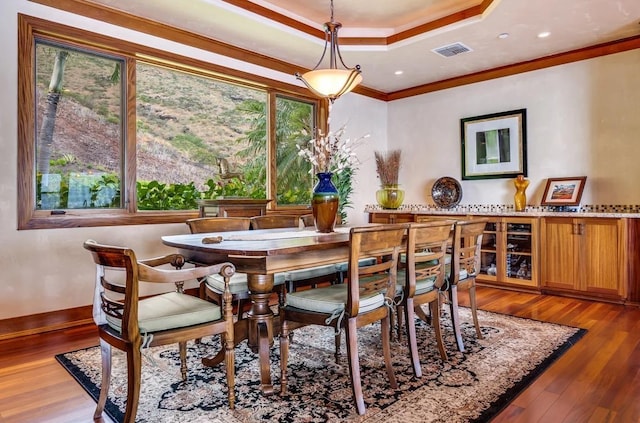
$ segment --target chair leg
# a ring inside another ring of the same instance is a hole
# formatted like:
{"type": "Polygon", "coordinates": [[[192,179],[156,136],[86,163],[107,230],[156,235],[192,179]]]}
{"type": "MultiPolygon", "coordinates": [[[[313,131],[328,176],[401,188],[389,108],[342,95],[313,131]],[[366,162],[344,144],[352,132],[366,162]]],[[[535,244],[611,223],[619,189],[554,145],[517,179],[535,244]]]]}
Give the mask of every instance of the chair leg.
{"type": "Polygon", "coordinates": [[[186,359],[187,357],[186,342],[179,342],[180,369],[183,382],[187,380],[187,366],[186,359]]]}
{"type": "Polygon", "coordinates": [[[480,327],[477,316],[476,288],[475,282],[469,289],[470,304],[472,313],[473,320],[476,332],[477,338],[479,339],[483,339],[483,336],[481,332],[480,327]]]}
{"type": "Polygon", "coordinates": [[[441,327],[440,320],[440,310],[439,295],[437,299],[429,303],[432,319],[432,323],[434,330],[437,343],[441,358],[443,361],[447,361],[448,359],[447,353],[444,344],[441,327]]]}
{"type": "Polygon", "coordinates": [[[458,291],[456,285],[452,285],[449,290],[450,294],[450,310],[453,329],[459,352],[465,352],[464,346],[462,338],[458,308],[458,291]]]}
{"type": "Polygon", "coordinates": [[[428,324],[431,324],[432,319],[430,317],[426,315],[423,309],[419,306],[415,307],[414,305],[414,309],[415,315],[416,315],[422,320],[428,324]]]}
{"type": "Polygon", "coordinates": [[[244,314],[243,310],[245,306],[245,301],[242,299],[238,299],[236,303],[237,305],[237,316],[238,320],[242,320],[244,318],[244,314]]]}
{"type": "Polygon", "coordinates": [[[406,299],[406,307],[403,307],[405,316],[410,357],[415,375],[417,377],[421,377],[422,375],[417,344],[417,339],[415,326],[414,305],[413,298],[406,299]]]}
{"type": "Polygon", "coordinates": [[[235,409],[235,355],[233,334],[228,332],[223,335],[224,340],[225,350],[225,361],[228,395],[229,409],[235,409]]]}
{"type": "MultiPolygon", "coordinates": [[[[388,316],[390,320],[390,327],[393,328],[395,327],[395,313],[392,312],[388,314],[388,316]]],[[[393,331],[392,329],[390,336],[392,337],[393,335],[393,331]]]]}
{"type": "MultiPolygon", "coordinates": [[[[396,330],[397,341],[400,342],[402,341],[402,335],[403,331],[402,329],[405,322],[403,322],[404,318],[406,314],[405,310],[405,305],[403,304],[399,304],[396,308],[397,321],[397,325],[396,330]]],[[[391,328],[393,332],[393,324],[391,328]]]]}
{"type": "Polygon", "coordinates": [[[139,400],[141,377],[141,353],[139,345],[129,345],[126,352],[127,358],[127,370],[128,374],[127,383],[127,393],[126,408],[123,423],[135,423],[135,421],[139,400]]]}
{"type": "Polygon", "coordinates": [[[334,335],[335,342],[334,340],[335,346],[335,350],[334,355],[335,361],[338,365],[340,357],[341,333],[341,331],[337,328],[335,329],[339,331],[334,335]]]}
{"type": "Polygon", "coordinates": [[[286,395],[288,379],[287,378],[287,367],[289,347],[289,330],[285,320],[283,321],[281,326],[280,343],[280,354],[281,376],[281,395],[286,395]]]}
{"type": "MultiPolygon", "coordinates": [[[[357,333],[356,320],[353,318],[349,318],[346,327],[346,340],[348,357],[349,369],[350,373],[352,390],[358,414],[364,415],[366,411],[361,383],[360,369],[359,362],[357,339],[357,333]]],[[[387,343],[388,341],[388,332],[387,334],[387,343]]]]}
{"type": "Polygon", "coordinates": [[[386,369],[390,385],[393,389],[397,389],[397,383],[394,372],[392,364],[391,356],[390,337],[391,332],[390,319],[391,314],[390,310],[386,317],[381,320],[381,331],[383,352],[384,356],[386,369]]]}
{"type": "Polygon", "coordinates": [[[96,409],[93,416],[94,420],[101,418],[107,400],[111,377],[111,367],[112,363],[111,356],[111,345],[102,339],[100,339],[100,346],[102,366],[102,378],[99,398],[98,400],[96,409]]]}

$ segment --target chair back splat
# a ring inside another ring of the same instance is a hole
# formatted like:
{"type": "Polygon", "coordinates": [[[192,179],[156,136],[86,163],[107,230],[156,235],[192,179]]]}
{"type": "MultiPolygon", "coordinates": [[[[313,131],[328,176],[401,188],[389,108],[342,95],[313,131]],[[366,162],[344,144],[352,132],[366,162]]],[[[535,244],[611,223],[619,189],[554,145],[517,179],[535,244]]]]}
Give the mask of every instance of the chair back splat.
{"type": "Polygon", "coordinates": [[[186,381],[186,341],[218,334],[223,334],[223,343],[226,371],[229,407],[234,408],[235,399],[234,360],[234,331],[229,282],[235,271],[233,264],[225,262],[209,266],[174,270],[163,268],[173,264],[183,265],[184,261],[181,255],[175,254],[144,260],[137,260],[134,251],[128,248],[99,244],[92,240],[86,240],[83,246],[90,251],[97,269],[94,315],[98,329],[102,359],[102,381],[94,419],[100,419],[107,400],[111,374],[111,348],[116,347],[126,353],[128,374],[126,408],[123,422],[130,423],[135,422],[139,399],[141,376],[141,348],[177,343],[179,347],[182,378],[186,381]],[[217,273],[225,282],[223,302],[220,306],[181,292],[172,291],[139,299],[139,282],[174,285],[180,282],[204,277],[217,273]],[[120,276],[117,283],[110,280],[112,276],[124,274],[124,282],[120,276]]]}
{"type": "Polygon", "coordinates": [[[293,228],[300,228],[302,224],[300,216],[296,215],[273,214],[271,215],[255,216],[251,218],[251,228],[255,229],[293,228]]]}
{"type": "Polygon", "coordinates": [[[238,217],[206,217],[202,218],[196,218],[187,220],[186,223],[189,227],[191,233],[224,232],[231,231],[249,230],[251,221],[250,218],[238,217]]]}

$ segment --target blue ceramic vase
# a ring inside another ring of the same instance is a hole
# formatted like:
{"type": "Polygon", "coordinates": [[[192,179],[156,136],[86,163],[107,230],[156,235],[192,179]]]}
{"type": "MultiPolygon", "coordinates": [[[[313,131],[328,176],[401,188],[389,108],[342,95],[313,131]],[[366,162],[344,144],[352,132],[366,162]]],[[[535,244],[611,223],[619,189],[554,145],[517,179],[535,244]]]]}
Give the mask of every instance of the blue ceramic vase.
{"type": "Polygon", "coordinates": [[[323,233],[333,232],[336,222],[339,203],[339,194],[337,189],[331,179],[333,174],[330,172],[320,172],[316,174],[318,181],[313,190],[312,197],[312,210],[316,231],[323,233]]]}

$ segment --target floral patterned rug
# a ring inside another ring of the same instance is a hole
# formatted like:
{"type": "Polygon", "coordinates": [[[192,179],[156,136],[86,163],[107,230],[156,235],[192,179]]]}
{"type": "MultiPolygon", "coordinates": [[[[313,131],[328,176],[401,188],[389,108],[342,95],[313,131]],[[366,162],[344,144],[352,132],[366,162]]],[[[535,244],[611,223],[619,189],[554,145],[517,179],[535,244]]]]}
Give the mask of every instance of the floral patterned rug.
{"type": "MultiPolygon", "coordinates": [[[[143,352],[143,375],[137,421],[158,423],[179,422],[258,422],[263,420],[286,422],[487,422],[554,361],[584,335],[586,330],[481,311],[479,317],[484,339],[477,341],[468,308],[461,310],[466,353],[457,352],[447,316],[443,320],[449,360],[444,362],[440,359],[431,328],[418,321],[417,331],[419,336],[423,376],[419,379],[414,378],[405,344],[392,342],[395,375],[398,381],[398,390],[389,387],[379,345],[380,329],[374,325],[359,330],[359,339],[362,382],[367,410],[366,416],[358,416],[353,403],[343,336],[341,361],[336,365],[333,354],[334,340],[332,328],[309,327],[296,330],[290,348],[288,397],[264,396],[260,391],[257,356],[242,343],[236,348],[236,410],[228,410],[224,369],[222,365],[215,368],[203,367],[198,358],[218,350],[217,338],[203,340],[202,344],[188,343],[189,377],[186,383],[181,382],[177,346],[157,347],[143,352]]],[[[58,360],[95,399],[99,394],[101,363],[99,349],[95,347],[56,356],[58,360]]],[[[126,363],[122,353],[114,348],[112,385],[107,408],[108,414],[117,421],[122,420],[126,393],[126,363]]],[[[272,376],[275,389],[279,389],[279,350],[277,340],[271,352],[272,376]]]]}

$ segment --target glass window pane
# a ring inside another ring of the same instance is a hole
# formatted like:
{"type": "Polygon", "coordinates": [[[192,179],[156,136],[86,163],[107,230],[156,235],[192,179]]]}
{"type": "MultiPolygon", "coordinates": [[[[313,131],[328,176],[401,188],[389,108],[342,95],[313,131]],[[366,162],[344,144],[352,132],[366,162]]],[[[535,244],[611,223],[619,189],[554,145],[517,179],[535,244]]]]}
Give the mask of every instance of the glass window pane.
{"type": "Polygon", "coordinates": [[[237,196],[257,198],[265,198],[266,186],[266,92],[175,70],[138,62],[136,75],[137,101],[137,204],[139,210],[167,210],[196,209],[198,198],[215,198],[219,196],[237,196]]]}
{"type": "Polygon", "coordinates": [[[121,208],[122,154],[122,119],[123,113],[121,71],[124,67],[121,60],[37,41],[35,61],[36,109],[36,209],[76,209],[121,208]]]}
{"type": "Polygon", "coordinates": [[[277,97],[276,104],[276,171],[277,201],[278,205],[310,205],[310,200],[313,183],[313,177],[310,163],[299,156],[297,146],[307,147],[309,140],[313,138],[315,123],[315,107],[314,103],[281,97],[277,97]]]}

